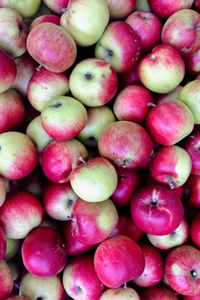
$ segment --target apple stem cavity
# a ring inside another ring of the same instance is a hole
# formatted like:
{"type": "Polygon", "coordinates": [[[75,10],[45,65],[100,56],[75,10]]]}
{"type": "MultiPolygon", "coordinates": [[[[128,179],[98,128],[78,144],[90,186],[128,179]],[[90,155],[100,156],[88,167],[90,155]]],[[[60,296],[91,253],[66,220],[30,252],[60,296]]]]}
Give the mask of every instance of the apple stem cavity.
{"type": "Polygon", "coordinates": [[[156,104],[152,102],[148,102],[147,105],[149,107],[156,107],[156,104]]]}
{"type": "Polygon", "coordinates": [[[195,270],[191,270],[191,272],[190,272],[192,277],[194,278],[197,277],[197,272],[195,270]]]}

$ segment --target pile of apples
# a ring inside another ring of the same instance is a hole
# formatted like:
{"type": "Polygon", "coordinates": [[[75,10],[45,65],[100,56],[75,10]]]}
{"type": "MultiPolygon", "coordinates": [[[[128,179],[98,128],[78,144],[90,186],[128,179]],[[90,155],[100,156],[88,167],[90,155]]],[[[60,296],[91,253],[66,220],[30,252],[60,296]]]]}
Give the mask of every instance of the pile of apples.
{"type": "Polygon", "coordinates": [[[42,0],[0,0],[0,300],[61,300],[65,299],[84,300],[200,300],[200,0],[42,0]]]}

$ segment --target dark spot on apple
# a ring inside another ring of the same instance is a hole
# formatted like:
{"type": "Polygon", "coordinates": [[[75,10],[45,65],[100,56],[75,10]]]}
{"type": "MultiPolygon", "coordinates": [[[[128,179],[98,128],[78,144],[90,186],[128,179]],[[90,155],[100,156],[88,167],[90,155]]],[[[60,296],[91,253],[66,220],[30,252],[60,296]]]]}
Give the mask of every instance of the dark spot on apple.
{"type": "Polygon", "coordinates": [[[197,273],[193,268],[190,272],[192,277],[194,278],[197,277],[197,273]]]}
{"type": "Polygon", "coordinates": [[[80,286],[76,286],[76,292],[78,295],[82,293],[82,288],[80,286]]]}
{"type": "Polygon", "coordinates": [[[37,297],[36,300],[43,300],[43,297],[37,297]]]}
{"type": "Polygon", "coordinates": [[[113,53],[114,54],[112,50],[107,49],[107,56],[109,57],[113,57],[113,53]]]}
{"type": "Polygon", "coordinates": [[[105,74],[102,74],[102,78],[105,78],[105,74]]]}
{"type": "Polygon", "coordinates": [[[49,107],[58,108],[62,106],[62,103],[58,102],[52,105],[49,105],[49,107]]]}
{"type": "Polygon", "coordinates": [[[89,73],[84,74],[85,79],[88,80],[92,80],[93,78],[92,74],[88,72],[89,73]]]}
{"type": "Polygon", "coordinates": [[[124,159],[122,163],[122,167],[125,168],[129,165],[129,160],[128,159],[124,159]]]}
{"type": "Polygon", "coordinates": [[[176,232],[175,231],[171,233],[170,236],[172,236],[172,237],[176,235],[176,232]]]}
{"type": "Polygon", "coordinates": [[[74,201],[72,200],[74,199],[68,199],[67,204],[68,207],[71,207],[72,206],[74,201]]]}

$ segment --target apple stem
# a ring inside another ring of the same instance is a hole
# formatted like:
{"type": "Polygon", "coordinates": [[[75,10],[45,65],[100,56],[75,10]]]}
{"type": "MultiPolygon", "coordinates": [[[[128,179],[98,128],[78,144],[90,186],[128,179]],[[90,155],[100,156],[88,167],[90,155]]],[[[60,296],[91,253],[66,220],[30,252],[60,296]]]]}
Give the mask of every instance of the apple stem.
{"type": "Polygon", "coordinates": [[[84,164],[86,164],[86,162],[82,156],[80,156],[78,160],[84,164]]]}
{"type": "Polygon", "coordinates": [[[170,189],[174,189],[175,187],[175,183],[173,181],[172,177],[168,175],[167,174],[167,178],[168,184],[170,188],[170,189]]]}
{"type": "Polygon", "coordinates": [[[127,289],[127,282],[125,282],[124,285],[124,289],[127,289]]]}
{"type": "Polygon", "coordinates": [[[156,104],[152,102],[148,102],[147,105],[149,107],[156,107],[156,104]]]}
{"type": "Polygon", "coordinates": [[[40,70],[42,66],[41,64],[36,68],[37,71],[41,71],[40,70]]]}

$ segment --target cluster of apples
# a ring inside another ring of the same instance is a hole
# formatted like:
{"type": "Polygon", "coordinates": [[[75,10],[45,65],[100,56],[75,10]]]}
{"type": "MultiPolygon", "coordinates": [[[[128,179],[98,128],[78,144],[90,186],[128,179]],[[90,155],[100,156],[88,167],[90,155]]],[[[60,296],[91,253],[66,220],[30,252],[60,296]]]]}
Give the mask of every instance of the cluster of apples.
{"type": "Polygon", "coordinates": [[[200,0],[42,0],[0,0],[0,300],[61,300],[65,299],[84,300],[200,300],[200,92],[200,0]]]}

